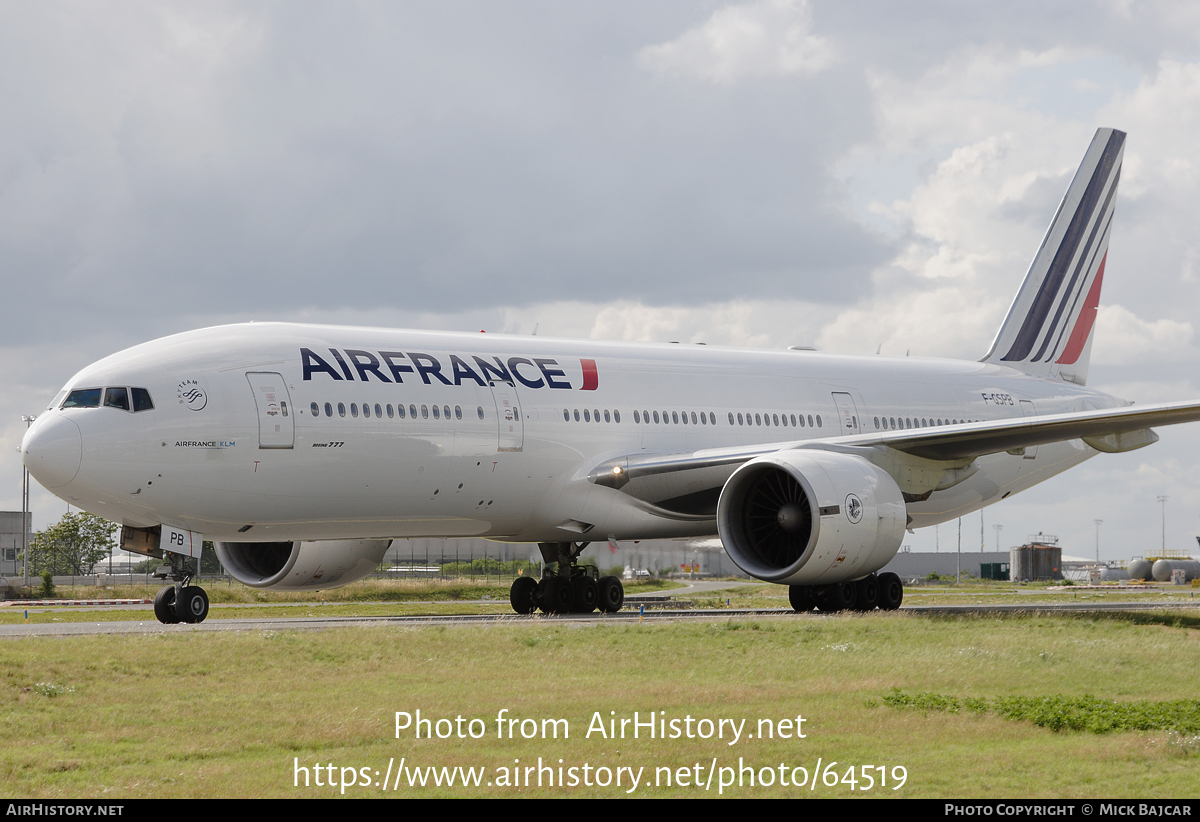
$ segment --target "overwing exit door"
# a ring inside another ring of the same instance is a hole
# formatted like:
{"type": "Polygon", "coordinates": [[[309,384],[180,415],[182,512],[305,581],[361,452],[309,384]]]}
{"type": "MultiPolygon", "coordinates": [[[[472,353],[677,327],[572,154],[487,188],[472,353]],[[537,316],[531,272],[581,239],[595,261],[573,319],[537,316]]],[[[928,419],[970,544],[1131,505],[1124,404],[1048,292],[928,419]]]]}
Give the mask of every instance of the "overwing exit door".
{"type": "Polygon", "coordinates": [[[832,397],[838,410],[838,416],[842,435],[858,434],[860,431],[856,407],[853,399],[849,393],[839,392],[833,392],[832,397]]]}

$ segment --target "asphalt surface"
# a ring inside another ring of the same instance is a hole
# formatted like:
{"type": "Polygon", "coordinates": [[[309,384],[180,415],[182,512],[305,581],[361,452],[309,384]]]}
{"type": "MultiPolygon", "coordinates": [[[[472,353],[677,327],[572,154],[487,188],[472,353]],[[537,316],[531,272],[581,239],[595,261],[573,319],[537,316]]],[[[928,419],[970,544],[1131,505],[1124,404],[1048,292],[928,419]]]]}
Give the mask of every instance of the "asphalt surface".
{"type": "MultiPolygon", "coordinates": [[[[129,634],[139,635],[234,631],[289,631],[381,626],[414,627],[437,625],[470,625],[567,624],[592,626],[626,624],[640,620],[658,622],[719,620],[753,617],[778,617],[800,619],[835,618],[839,615],[813,613],[797,614],[789,609],[730,609],[648,610],[643,614],[629,608],[616,614],[518,615],[424,615],[352,617],[288,617],[224,619],[211,619],[199,624],[164,625],[152,619],[109,622],[75,622],[9,625],[0,627],[0,638],[129,634]]],[[[1200,601],[1181,603],[1096,602],[1084,603],[1025,603],[903,606],[900,614],[969,614],[1095,612],[1168,610],[1200,613],[1200,601]]]]}

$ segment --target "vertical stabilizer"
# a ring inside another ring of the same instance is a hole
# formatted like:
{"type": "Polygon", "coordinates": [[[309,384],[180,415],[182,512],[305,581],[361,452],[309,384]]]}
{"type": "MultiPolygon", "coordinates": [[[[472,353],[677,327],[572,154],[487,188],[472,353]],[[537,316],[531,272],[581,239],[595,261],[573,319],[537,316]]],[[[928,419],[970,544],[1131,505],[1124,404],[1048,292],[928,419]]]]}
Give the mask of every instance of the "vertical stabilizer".
{"type": "Polygon", "coordinates": [[[1104,128],[1098,129],[1068,189],[984,362],[1005,364],[1038,376],[1054,376],[1080,384],[1085,384],[1094,325],[1105,266],[1126,133],[1104,128]]]}

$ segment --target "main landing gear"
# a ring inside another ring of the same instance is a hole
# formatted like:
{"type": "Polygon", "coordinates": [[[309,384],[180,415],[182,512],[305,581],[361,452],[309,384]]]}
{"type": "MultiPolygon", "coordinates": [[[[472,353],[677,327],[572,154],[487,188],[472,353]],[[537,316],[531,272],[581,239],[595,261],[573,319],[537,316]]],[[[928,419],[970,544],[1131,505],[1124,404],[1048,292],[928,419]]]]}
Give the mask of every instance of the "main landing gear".
{"type": "Polygon", "coordinates": [[[165,557],[171,562],[169,566],[164,565],[155,573],[156,577],[172,579],[174,583],[161,589],[154,599],[154,612],[157,619],[164,624],[189,623],[200,623],[206,618],[209,608],[208,596],[202,588],[190,585],[191,572],[186,559],[183,555],[167,552],[165,557]]]}
{"type": "Polygon", "coordinates": [[[578,556],[589,543],[538,543],[545,565],[556,564],[556,570],[545,570],[541,581],[529,577],[517,577],[510,589],[510,603],[517,614],[530,614],[539,609],[546,613],[591,613],[598,609],[611,614],[621,609],[624,601],[624,590],[621,580],[614,576],[599,577],[594,569],[577,565],[578,556]]]}
{"type": "Polygon", "coordinates": [[[903,597],[903,587],[899,576],[891,572],[877,575],[873,574],[857,581],[836,583],[822,586],[807,586],[797,585],[789,586],[789,601],[796,612],[817,611],[828,613],[845,610],[870,611],[876,608],[883,610],[894,610],[900,607],[903,597]]]}

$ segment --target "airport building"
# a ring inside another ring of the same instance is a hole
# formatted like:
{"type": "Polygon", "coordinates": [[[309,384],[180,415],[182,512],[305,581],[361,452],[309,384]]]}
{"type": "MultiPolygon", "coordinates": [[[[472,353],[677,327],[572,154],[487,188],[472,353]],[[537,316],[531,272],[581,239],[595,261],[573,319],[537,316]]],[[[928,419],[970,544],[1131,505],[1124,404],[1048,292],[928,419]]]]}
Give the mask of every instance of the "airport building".
{"type": "MultiPolygon", "coordinates": [[[[21,526],[22,522],[22,512],[16,511],[0,511],[0,577],[13,577],[23,574],[23,569],[20,559],[22,548],[21,526]]],[[[32,519],[32,514],[26,514],[26,535],[28,543],[32,543],[33,535],[30,527],[32,519]]]]}
{"type": "Polygon", "coordinates": [[[997,552],[992,551],[986,552],[975,551],[967,552],[910,552],[901,550],[879,573],[893,572],[906,582],[925,579],[933,572],[943,577],[954,577],[959,574],[975,578],[995,578],[996,566],[1002,566],[1006,573],[1011,560],[1009,551],[997,552]]]}

